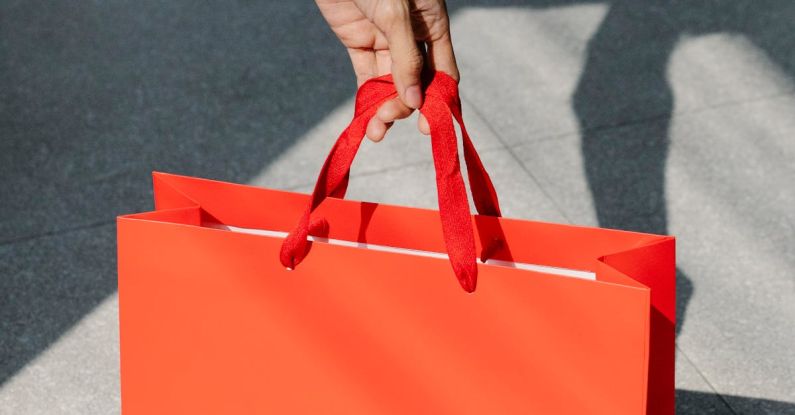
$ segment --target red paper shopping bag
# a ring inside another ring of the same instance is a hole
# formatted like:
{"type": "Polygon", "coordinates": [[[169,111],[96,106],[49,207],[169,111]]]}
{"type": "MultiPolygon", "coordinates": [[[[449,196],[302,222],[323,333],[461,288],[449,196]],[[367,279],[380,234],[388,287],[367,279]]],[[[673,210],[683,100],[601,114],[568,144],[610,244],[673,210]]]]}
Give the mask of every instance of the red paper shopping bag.
{"type": "Polygon", "coordinates": [[[436,211],[343,200],[351,165],[367,124],[380,103],[396,95],[389,76],[365,83],[358,93],[355,118],[333,147],[312,196],[161,173],[154,173],[155,211],[118,218],[118,247],[122,407],[125,414],[674,414],[674,241],[672,237],[501,218],[496,195],[462,123],[455,81],[438,72],[428,84],[423,112],[430,121],[440,209],[436,211]],[[460,172],[452,117],[461,124],[470,187],[479,215],[470,215],[460,172]]]}

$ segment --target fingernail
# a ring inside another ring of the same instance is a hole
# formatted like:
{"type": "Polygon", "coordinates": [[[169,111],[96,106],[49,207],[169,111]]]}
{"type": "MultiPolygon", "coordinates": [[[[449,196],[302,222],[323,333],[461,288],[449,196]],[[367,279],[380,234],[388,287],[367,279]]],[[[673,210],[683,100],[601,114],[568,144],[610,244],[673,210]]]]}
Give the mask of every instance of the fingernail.
{"type": "Polygon", "coordinates": [[[405,91],[406,105],[412,108],[417,109],[422,105],[422,96],[420,88],[418,85],[413,85],[408,87],[405,91]]]}

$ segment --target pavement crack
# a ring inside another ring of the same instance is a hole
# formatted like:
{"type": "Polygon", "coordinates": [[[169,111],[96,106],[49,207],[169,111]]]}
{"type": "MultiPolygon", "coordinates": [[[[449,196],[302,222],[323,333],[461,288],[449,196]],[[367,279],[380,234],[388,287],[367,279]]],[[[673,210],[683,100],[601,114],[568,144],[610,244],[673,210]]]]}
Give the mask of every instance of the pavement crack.
{"type": "MultiPolygon", "coordinates": [[[[717,109],[741,106],[752,103],[762,102],[795,95],[795,90],[789,90],[784,92],[740,100],[728,101],[710,105],[703,106],[681,111],[677,111],[667,114],[658,114],[619,122],[598,124],[575,131],[571,131],[539,136],[521,143],[511,145],[505,144],[509,149],[514,148],[519,148],[540,142],[558,138],[583,135],[588,133],[609,131],[609,130],[635,126],[651,123],[664,122],[669,122],[675,118],[680,117],[687,117],[717,109]]],[[[474,104],[470,103],[476,113],[480,114],[474,104]]],[[[487,125],[491,126],[485,118],[481,116],[487,125]]],[[[495,133],[501,142],[501,137],[495,133]]]]}
{"type": "Polygon", "coordinates": [[[476,116],[480,118],[489,130],[503,146],[514,160],[516,161],[522,170],[526,173],[539,189],[555,208],[555,209],[565,220],[569,224],[574,223],[566,214],[562,208],[558,203],[547,191],[541,183],[516,154],[512,150],[512,149],[496,130],[490,122],[485,118],[483,113],[470,101],[462,97],[461,100],[467,102],[476,116]]]}
{"type": "MultiPolygon", "coordinates": [[[[432,160],[421,160],[383,168],[379,169],[367,170],[357,173],[352,173],[350,177],[353,178],[367,177],[384,173],[387,173],[401,170],[408,167],[414,167],[434,164],[432,160]]],[[[303,188],[312,186],[317,182],[316,181],[306,182],[288,186],[283,188],[284,190],[293,191],[297,191],[303,188]]],[[[493,148],[488,148],[479,152],[479,154],[489,154],[503,149],[504,148],[492,147],[493,148]]]]}
{"type": "Polygon", "coordinates": [[[730,404],[726,398],[726,397],[719,393],[715,386],[711,383],[702,371],[698,367],[677,344],[676,349],[677,353],[681,354],[684,358],[693,368],[707,385],[716,397],[730,410],[732,414],[737,415],[741,415],[730,404]]]}
{"type": "Polygon", "coordinates": [[[92,229],[115,224],[115,218],[112,220],[107,220],[95,222],[63,228],[45,232],[30,235],[26,235],[1,241],[0,242],[0,246],[12,245],[38,239],[66,234],[78,231],[92,229]]]}

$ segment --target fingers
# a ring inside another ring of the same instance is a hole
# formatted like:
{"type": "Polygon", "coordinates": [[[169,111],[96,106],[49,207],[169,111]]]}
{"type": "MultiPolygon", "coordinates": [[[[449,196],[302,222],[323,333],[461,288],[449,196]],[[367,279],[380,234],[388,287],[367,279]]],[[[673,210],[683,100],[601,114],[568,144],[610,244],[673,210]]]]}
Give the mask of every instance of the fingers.
{"type": "Polygon", "coordinates": [[[461,80],[455,57],[449,31],[438,38],[432,41],[427,44],[429,66],[434,70],[444,72],[449,75],[457,81],[461,80]]]}
{"type": "Polygon", "coordinates": [[[381,141],[385,136],[387,130],[391,127],[392,123],[386,124],[374,117],[373,117],[367,126],[366,130],[366,134],[367,138],[376,143],[381,141]]]}
{"type": "Polygon", "coordinates": [[[374,116],[368,124],[366,131],[366,136],[371,140],[375,142],[381,141],[384,137],[387,131],[395,120],[407,118],[414,110],[404,105],[400,99],[393,99],[383,103],[374,116]]]}
{"type": "Polygon", "coordinates": [[[426,118],[423,114],[420,114],[418,118],[418,128],[421,133],[425,135],[430,135],[430,132],[431,133],[429,124],[426,118]]]}
{"type": "MultiPolygon", "coordinates": [[[[410,0],[356,0],[357,6],[378,30],[371,54],[355,56],[356,52],[351,52],[351,58],[354,63],[359,85],[378,74],[391,72],[398,95],[398,99],[389,101],[382,106],[368,124],[365,135],[373,141],[381,141],[394,121],[408,117],[414,109],[421,108],[423,101],[421,78],[424,62],[433,70],[445,72],[457,81],[460,77],[449,31],[449,21],[444,3],[440,0],[435,7],[412,10],[413,4],[410,0]],[[426,12],[424,24],[413,28],[412,13],[419,11],[418,16],[426,12]],[[424,57],[416,40],[423,41],[428,55],[424,57]]],[[[430,135],[429,124],[424,116],[420,115],[418,121],[418,128],[423,134],[430,135]]]]}
{"type": "Polygon", "coordinates": [[[423,58],[417,46],[411,21],[410,6],[406,0],[382,0],[379,5],[383,4],[374,19],[374,23],[384,34],[387,40],[392,61],[391,69],[396,88],[399,96],[404,105],[410,108],[417,109],[422,105],[421,74],[423,63],[423,58]]]}
{"type": "Polygon", "coordinates": [[[372,51],[361,49],[349,48],[348,51],[357,81],[357,88],[370,79],[378,76],[379,72],[377,63],[376,54],[372,51]]]}

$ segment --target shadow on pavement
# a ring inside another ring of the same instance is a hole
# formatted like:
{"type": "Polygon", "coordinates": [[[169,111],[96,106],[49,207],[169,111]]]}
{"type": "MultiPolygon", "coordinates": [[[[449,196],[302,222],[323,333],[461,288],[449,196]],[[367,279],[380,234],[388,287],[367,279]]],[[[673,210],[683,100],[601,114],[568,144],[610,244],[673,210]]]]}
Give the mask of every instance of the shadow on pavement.
{"type": "Polygon", "coordinates": [[[115,215],[151,209],[151,170],[158,170],[242,182],[250,180],[311,127],[355,93],[356,84],[347,55],[311,2],[215,1],[145,1],[96,2],[0,1],[0,232],[0,386],[116,290],[115,215]]]}
{"type": "MultiPolygon", "coordinates": [[[[668,60],[680,36],[719,32],[736,32],[744,35],[761,49],[788,74],[795,79],[795,53],[789,36],[780,35],[790,27],[795,16],[795,3],[784,0],[763,1],[735,0],[689,2],[615,0],[609,2],[608,12],[596,33],[589,41],[585,66],[573,99],[573,107],[580,123],[581,145],[587,180],[593,197],[600,226],[660,234],[669,234],[665,187],[665,167],[670,144],[669,129],[675,100],[667,78],[668,60]]],[[[743,413],[795,414],[795,404],[748,397],[726,396],[677,389],[677,414],[733,413],[737,410],[743,413]]],[[[698,283],[677,267],[677,336],[686,322],[688,305],[698,283]]]]}
{"type": "MultiPolygon", "coordinates": [[[[461,7],[509,6],[542,8],[589,3],[607,4],[609,11],[588,44],[586,62],[572,101],[581,130],[581,150],[584,158],[586,177],[593,198],[599,225],[603,227],[668,235],[668,215],[666,211],[665,170],[670,141],[669,128],[675,99],[667,78],[668,62],[675,45],[682,36],[722,32],[742,34],[762,50],[786,73],[795,79],[795,50],[790,32],[795,14],[795,2],[787,0],[713,0],[694,2],[673,2],[665,0],[514,0],[471,0],[463,2],[449,2],[452,14],[461,7]]],[[[708,413],[721,398],[715,395],[679,390],[677,396],[679,413],[695,414],[708,413]]],[[[688,304],[697,286],[692,277],[677,268],[677,336],[686,320],[688,304]]],[[[795,413],[795,404],[743,397],[727,397],[734,409],[758,411],[767,409],[771,413],[795,413]]],[[[529,46],[534,39],[527,39],[529,46]]]]}
{"type": "Polygon", "coordinates": [[[676,389],[676,413],[680,415],[696,415],[707,414],[714,415],[759,414],[782,415],[795,414],[795,403],[791,403],[757,398],[749,398],[742,396],[725,395],[676,389]]]}
{"type": "MultiPolygon", "coordinates": [[[[712,0],[697,2],[672,2],[665,0],[468,0],[449,3],[451,15],[464,7],[520,7],[543,8],[592,3],[607,4],[608,12],[594,36],[589,40],[585,66],[572,100],[582,135],[581,144],[587,179],[594,201],[599,224],[603,227],[661,234],[668,234],[665,187],[665,168],[670,142],[668,131],[674,102],[672,90],[667,78],[668,61],[676,43],[683,36],[725,32],[742,34],[761,49],[786,73],[795,79],[795,53],[791,36],[786,36],[795,17],[795,3],[788,0],[712,0]]],[[[678,269],[678,332],[685,320],[687,305],[694,289],[692,280],[678,269]]]]}
{"type": "Polygon", "coordinates": [[[700,415],[705,414],[724,415],[734,415],[739,413],[746,414],[761,414],[780,415],[795,414],[795,403],[790,403],[765,399],[736,396],[724,396],[708,393],[677,389],[676,394],[676,413],[680,415],[700,415]],[[739,412],[735,411],[734,408],[740,408],[739,412]],[[727,402],[731,402],[731,407],[727,402]]]}

